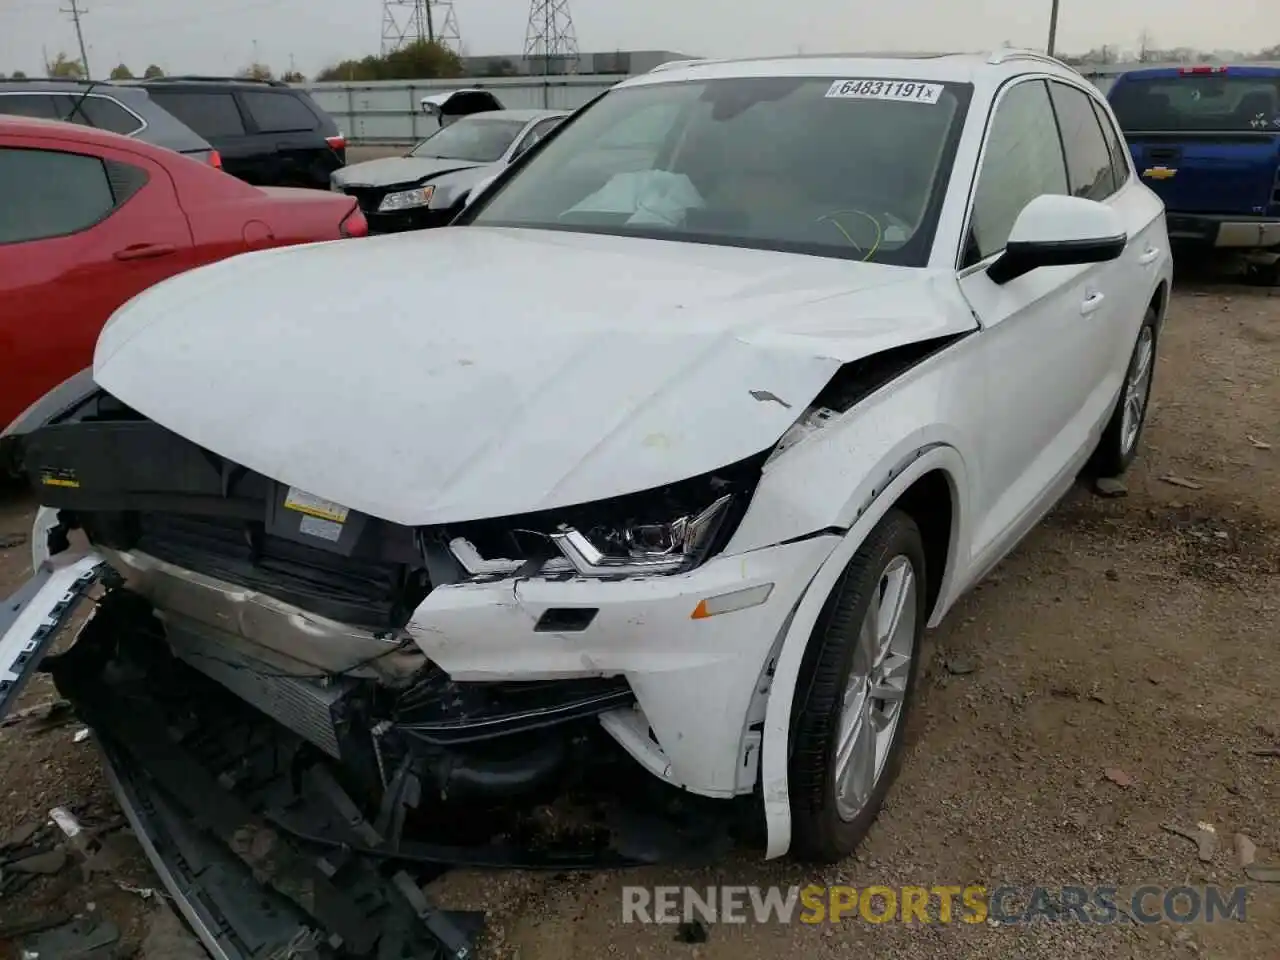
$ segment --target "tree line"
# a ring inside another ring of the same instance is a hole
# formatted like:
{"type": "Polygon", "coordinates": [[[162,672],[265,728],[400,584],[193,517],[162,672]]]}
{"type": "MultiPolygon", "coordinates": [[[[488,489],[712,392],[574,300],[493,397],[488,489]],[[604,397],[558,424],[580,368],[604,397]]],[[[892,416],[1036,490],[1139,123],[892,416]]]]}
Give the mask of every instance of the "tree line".
{"type": "MultiPolygon", "coordinates": [[[[387,55],[344,60],[323,69],[316,76],[316,80],[342,80],[357,81],[460,77],[465,73],[461,56],[442,44],[432,41],[414,41],[387,55]]],[[[300,71],[290,70],[277,74],[268,64],[254,62],[236,72],[236,76],[247,79],[269,80],[278,79],[291,83],[305,82],[307,78],[300,71]]],[[[50,78],[76,80],[85,78],[84,66],[80,61],[60,51],[54,59],[46,63],[46,76],[50,78]]],[[[120,63],[109,72],[109,80],[130,80],[138,77],[126,63],[120,63]]],[[[487,70],[490,75],[516,75],[515,65],[508,60],[499,60],[487,70]]],[[[141,78],[152,79],[166,76],[165,70],[153,62],[142,71],[141,78]]],[[[27,75],[21,70],[11,73],[12,79],[26,79],[27,75]]],[[[0,81],[7,76],[0,71],[0,81]]]]}
{"type": "Polygon", "coordinates": [[[1191,47],[1158,48],[1150,31],[1143,31],[1134,48],[1125,48],[1117,44],[1106,44],[1077,55],[1061,54],[1060,59],[1073,66],[1104,65],[1123,63],[1201,63],[1217,61],[1221,59],[1242,62],[1280,61],[1280,44],[1250,53],[1232,50],[1230,57],[1218,51],[1206,51],[1191,47]]]}

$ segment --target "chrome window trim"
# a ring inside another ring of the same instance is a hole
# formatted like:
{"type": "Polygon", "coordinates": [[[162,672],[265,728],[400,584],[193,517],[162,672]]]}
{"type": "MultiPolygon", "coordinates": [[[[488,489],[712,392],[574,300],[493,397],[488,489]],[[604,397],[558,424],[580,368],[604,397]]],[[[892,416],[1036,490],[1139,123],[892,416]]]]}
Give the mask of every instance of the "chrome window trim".
{"type": "MultiPolygon", "coordinates": [[[[92,92],[85,94],[62,90],[32,90],[30,91],[0,91],[0,97],[43,96],[69,96],[78,100],[83,97],[109,101],[119,107],[136,120],[139,126],[131,132],[122,136],[135,137],[149,127],[148,122],[134,110],[116,98],[107,94],[92,92]]],[[[92,125],[90,129],[103,129],[92,125]]]]}

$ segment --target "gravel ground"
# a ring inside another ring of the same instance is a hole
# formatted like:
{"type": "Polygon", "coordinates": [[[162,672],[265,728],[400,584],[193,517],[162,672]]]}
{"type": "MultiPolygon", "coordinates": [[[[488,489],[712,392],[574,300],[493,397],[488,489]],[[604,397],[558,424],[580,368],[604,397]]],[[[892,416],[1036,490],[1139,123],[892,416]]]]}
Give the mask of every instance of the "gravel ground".
{"type": "MultiPolygon", "coordinates": [[[[854,859],[823,872],[735,857],[709,870],[652,869],[566,878],[543,874],[453,872],[438,882],[436,894],[447,906],[489,910],[490,930],[479,956],[528,960],[620,956],[748,960],[788,956],[906,958],[1192,958],[1274,960],[1280,940],[1280,885],[1250,884],[1246,921],[1183,927],[865,923],[713,926],[704,944],[678,943],[673,927],[621,923],[622,885],[988,884],[1166,885],[1247,882],[1233,859],[1231,837],[1244,832],[1258,847],[1258,861],[1280,864],[1280,758],[1262,755],[1280,746],[1280,663],[1275,642],[1280,590],[1280,298],[1258,289],[1199,285],[1175,295],[1161,349],[1145,453],[1128,478],[1128,497],[1103,500],[1081,492],[1070,497],[933,635],[934,656],[909,731],[909,756],[880,820],[854,859]],[[1212,822],[1223,841],[1211,862],[1198,861],[1194,844],[1160,829],[1164,823],[1191,828],[1212,822]]],[[[72,805],[86,822],[107,823],[118,815],[90,744],[73,743],[74,723],[42,731],[26,721],[0,729],[0,835],[60,804],[72,805]]],[[[70,868],[0,901],[0,925],[92,904],[122,927],[125,949],[139,948],[158,913],[118,884],[154,885],[128,834],[115,834],[106,869],[88,878],[70,868]]],[[[28,573],[26,544],[0,551],[0,595],[17,586],[28,573]]],[[[29,530],[31,504],[19,501],[0,506],[0,540],[29,530]]],[[[49,698],[49,688],[36,682],[23,705],[49,698]]],[[[178,955],[168,948],[145,950],[147,956],[178,955]]],[[[152,929],[152,948],[170,932],[152,929]]]]}

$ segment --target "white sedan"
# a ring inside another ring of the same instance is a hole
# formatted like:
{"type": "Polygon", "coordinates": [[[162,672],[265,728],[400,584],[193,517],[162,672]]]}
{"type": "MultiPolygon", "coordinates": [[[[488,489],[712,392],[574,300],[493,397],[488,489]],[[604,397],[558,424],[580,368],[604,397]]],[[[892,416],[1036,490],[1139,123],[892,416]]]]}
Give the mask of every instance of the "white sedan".
{"type": "MultiPolygon", "coordinates": [[[[1137,177],[1106,99],[1069,67],[1035,54],[687,62],[618,84],[486,187],[452,226],[431,232],[252,253],[166,281],[119,310],[99,339],[91,389],[26,434],[26,464],[42,495],[36,564],[79,527],[114,574],[95,623],[117,604],[113,645],[90,663],[133,658],[129,618],[153,610],[176,656],[308,740],[355,781],[413,760],[450,790],[488,798],[563,775],[573,751],[554,752],[586,730],[669,785],[711,799],[748,798],[767,825],[767,855],[833,861],[850,853],[870,826],[902,759],[904,722],[915,696],[923,633],[1027,534],[1082,473],[1117,476],[1138,452],[1172,271],[1162,203],[1137,177]]],[[[66,576],[29,600],[31,625],[66,595],[66,576]]],[[[20,622],[4,637],[4,650],[33,649],[20,622]]],[[[372,779],[360,801],[376,807],[384,779],[372,779]]]]}

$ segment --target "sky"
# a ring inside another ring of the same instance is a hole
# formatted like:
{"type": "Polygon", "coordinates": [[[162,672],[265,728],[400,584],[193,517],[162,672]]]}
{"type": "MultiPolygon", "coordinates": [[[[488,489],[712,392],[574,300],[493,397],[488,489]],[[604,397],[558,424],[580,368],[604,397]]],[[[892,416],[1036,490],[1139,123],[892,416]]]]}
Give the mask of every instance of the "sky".
{"type": "MultiPolygon", "coordinates": [[[[569,0],[581,52],[660,48],[702,57],[871,50],[971,50],[993,48],[1006,41],[1016,46],[1044,48],[1051,0],[790,0],[569,0]]],[[[87,11],[82,20],[92,74],[100,77],[121,61],[137,73],[154,61],[170,72],[231,73],[257,60],[280,72],[294,66],[308,76],[335,61],[379,51],[382,0],[76,0],[87,11]]],[[[1134,49],[1145,30],[1158,47],[1194,46],[1203,49],[1252,49],[1280,44],[1280,0],[1061,0],[1058,49],[1063,52],[1083,51],[1107,43],[1134,49]]],[[[42,50],[77,55],[76,36],[69,16],[58,11],[71,7],[71,0],[0,0],[0,72],[40,73],[42,50]]],[[[530,0],[454,0],[465,54],[516,54],[523,50],[530,0]]]]}

